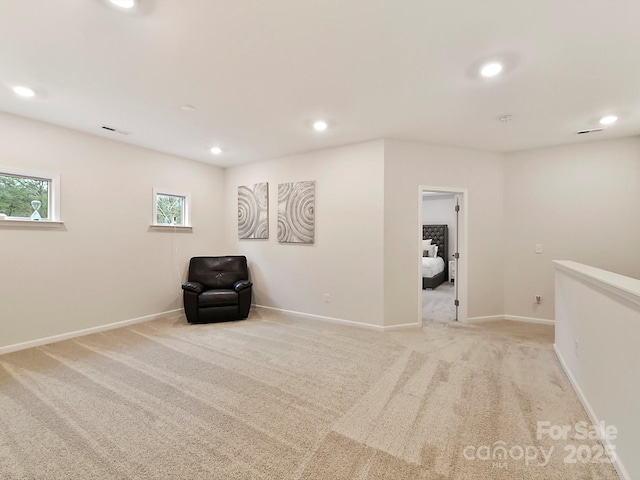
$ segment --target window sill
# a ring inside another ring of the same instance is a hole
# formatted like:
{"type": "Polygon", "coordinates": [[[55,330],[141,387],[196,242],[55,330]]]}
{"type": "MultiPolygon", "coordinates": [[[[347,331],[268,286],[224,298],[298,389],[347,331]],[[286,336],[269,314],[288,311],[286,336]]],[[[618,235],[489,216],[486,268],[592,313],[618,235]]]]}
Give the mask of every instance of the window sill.
{"type": "Polygon", "coordinates": [[[64,223],[62,221],[58,221],[42,220],[36,221],[28,219],[0,219],[0,227],[7,227],[30,228],[59,228],[64,226],[64,223]]]}
{"type": "Polygon", "coordinates": [[[192,232],[193,227],[191,226],[178,225],[158,224],[151,224],[149,228],[151,229],[149,230],[169,231],[192,232]]]}

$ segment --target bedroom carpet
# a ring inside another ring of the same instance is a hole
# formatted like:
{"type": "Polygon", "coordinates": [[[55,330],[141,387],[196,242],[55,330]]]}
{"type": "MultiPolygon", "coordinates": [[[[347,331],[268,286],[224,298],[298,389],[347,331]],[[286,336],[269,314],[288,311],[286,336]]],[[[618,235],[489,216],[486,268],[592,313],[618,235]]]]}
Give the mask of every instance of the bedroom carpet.
{"type": "Polygon", "coordinates": [[[536,421],[548,421],[553,425],[572,425],[588,418],[552,352],[553,330],[547,326],[495,322],[481,325],[431,325],[423,329],[382,333],[286,316],[259,309],[245,322],[188,326],[181,315],[0,356],[0,479],[217,479],[231,480],[432,479],[617,479],[613,466],[599,462],[564,464],[566,445],[578,445],[573,440],[536,439],[536,421]],[[548,462],[517,457],[528,447],[553,451],[548,462]],[[500,444],[514,455],[500,461],[484,459],[500,444]]]}
{"type": "Polygon", "coordinates": [[[429,289],[422,290],[422,315],[423,325],[430,323],[447,323],[455,321],[455,308],[454,304],[455,296],[455,285],[450,282],[444,282],[433,290],[429,289]]]}

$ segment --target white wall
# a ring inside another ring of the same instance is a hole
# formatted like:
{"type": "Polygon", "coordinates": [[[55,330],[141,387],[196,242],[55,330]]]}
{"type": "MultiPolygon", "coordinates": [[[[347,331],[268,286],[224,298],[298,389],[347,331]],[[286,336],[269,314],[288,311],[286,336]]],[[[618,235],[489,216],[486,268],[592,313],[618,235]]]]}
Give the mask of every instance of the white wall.
{"type": "Polygon", "coordinates": [[[455,253],[456,243],[456,213],[455,211],[456,199],[455,195],[440,194],[436,195],[428,195],[423,198],[422,219],[422,223],[426,225],[431,224],[446,224],[448,227],[448,251],[449,255],[447,261],[452,259],[452,254],[455,253]]]}
{"type": "Polygon", "coordinates": [[[224,226],[227,243],[231,252],[246,255],[249,261],[254,287],[254,304],[379,326],[383,324],[383,197],[384,145],[381,140],[249,164],[227,169],[225,183],[226,212],[224,226]],[[279,244],[277,238],[277,183],[301,181],[316,180],[316,236],[314,245],[279,244]],[[269,182],[269,204],[270,238],[266,240],[239,240],[237,234],[237,186],[269,182]],[[326,293],[330,293],[330,303],[325,303],[322,296],[326,293]]]}
{"type": "Polygon", "coordinates": [[[0,227],[1,260],[0,265],[0,347],[39,339],[167,311],[182,307],[180,284],[185,274],[189,257],[196,255],[224,254],[222,233],[223,171],[219,168],[147,150],[6,114],[0,114],[0,166],[61,174],[62,229],[0,227]],[[193,233],[176,233],[150,230],[153,186],[191,193],[193,233]]]}
{"type": "Polygon", "coordinates": [[[252,266],[256,304],[381,326],[416,323],[420,290],[417,278],[418,185],[468,189],[468,317],[503,315],[553,319],[553,258],[574,260],[640,278],[640,255],[633,254],[640,241],[640,222],[636,221],[640,204],[640,137],[536,150],[503,155],[395,140],[380,140],[223,169],[16,117],[0,114],[0,165],[61,174],[63,229],[1,228],[0,237],[3,255],[0,272],[0,347],[180,308],[182,304],[179,286],[191,255],[246,253],[252,266]],[[278,245],[276,227],[278,182],[317,180],[315,245],[278,245]],[[237,185],[270,182],[271,238],[267,241],[237,239],[237,185]],[[150,232],[151,193],[153,186],[192,192],[194,233],[150,232]],[[543,244],[544,254],[533,254],[535,243],[543,244]],[[541,306],[533,303],[535,293],[544,296],[541,306]],[[330,303],[323,302],[325,292],[331,295],[330,303]]]}
{"type": "Polygon", "coordinates": [[[384,205],[384,294],[385,325],[394,325],[418,322],[418,301],[421,289],[417,276],[419,229],[419,186],[451,187],[468,189],[468,291],[468,317],[501,315],[503,307],[503,167],[503,159],[501,155],[456,148],[392,140],[385,140],[384,205]]]}
{"type": "Polygon", "coordinates": [[[640,441],[640,417],[637,410],[640,403],[640,358],[637,354],[637,340],[640,336],[640,280],[630,278],[574,262],[558,262],[555,271],[557,304],[556,308],[555,349],[563,365],[594,425],[603,423],[616,427],[618,431],[616,438],[609,439],[620,461],[617,467],[622,478],[635,479],[640,478],[640,460],[637,454],[637,448],[640,441]]]}
{"type": "Polygon", "coordinates": [[[640,257],[637,253],[640,238],[640,138],[634,137],[521,152],[507,155],[504,184],[505,198],[505,270],[504,277],[505,299],[504,314],[547,319],[554,319],[554,282],[552,260],[572,260],[640,279],[640,257]],[[536,243],[543,244],[543,255],[534,253],[536,243]],[[533,302],[536,294],[542,295],[542,302],[539,306],[533,302]]]}

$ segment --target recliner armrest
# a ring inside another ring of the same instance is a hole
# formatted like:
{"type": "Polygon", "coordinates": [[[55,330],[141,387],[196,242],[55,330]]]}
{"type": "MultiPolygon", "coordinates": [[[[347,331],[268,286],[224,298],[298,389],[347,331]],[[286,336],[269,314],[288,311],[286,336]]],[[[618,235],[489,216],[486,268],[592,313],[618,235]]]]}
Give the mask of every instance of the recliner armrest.
{"type": "Polygon", "coordinates": [[[187,282],[183,284],[182,285],[182,289],[186,291],[195,292],[193,293],[200,294],[203,290],[204,289],[203,285],[198,282],[187,282]]]}
{"type": "Polygon", "coordinates": [[[251,281],[247,280],[239,280],[241,281],[237,281],[234,285],[234,290],[237,292],[248,288],[252,286],[253,285],[251,281]]]}

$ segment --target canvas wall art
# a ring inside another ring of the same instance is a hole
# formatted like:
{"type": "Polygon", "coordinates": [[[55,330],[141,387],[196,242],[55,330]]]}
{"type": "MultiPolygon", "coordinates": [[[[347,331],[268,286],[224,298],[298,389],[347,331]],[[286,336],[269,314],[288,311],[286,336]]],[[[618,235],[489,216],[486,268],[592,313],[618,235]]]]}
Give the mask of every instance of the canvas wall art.
{"type": "Polygon", "coordinates": [[[248,186],[238,186],[238,235],[239,239],[269,239],[268,210],[268,183],[264,182],[248,186]]]}
{"type": "Polygon", "coordinates": [[[286,183],[278,185],[278,241],[281,243],[303,243],[307,244],[314,243],[315,235],[315,181],[303,181],[305,182],[286,183]]]}

